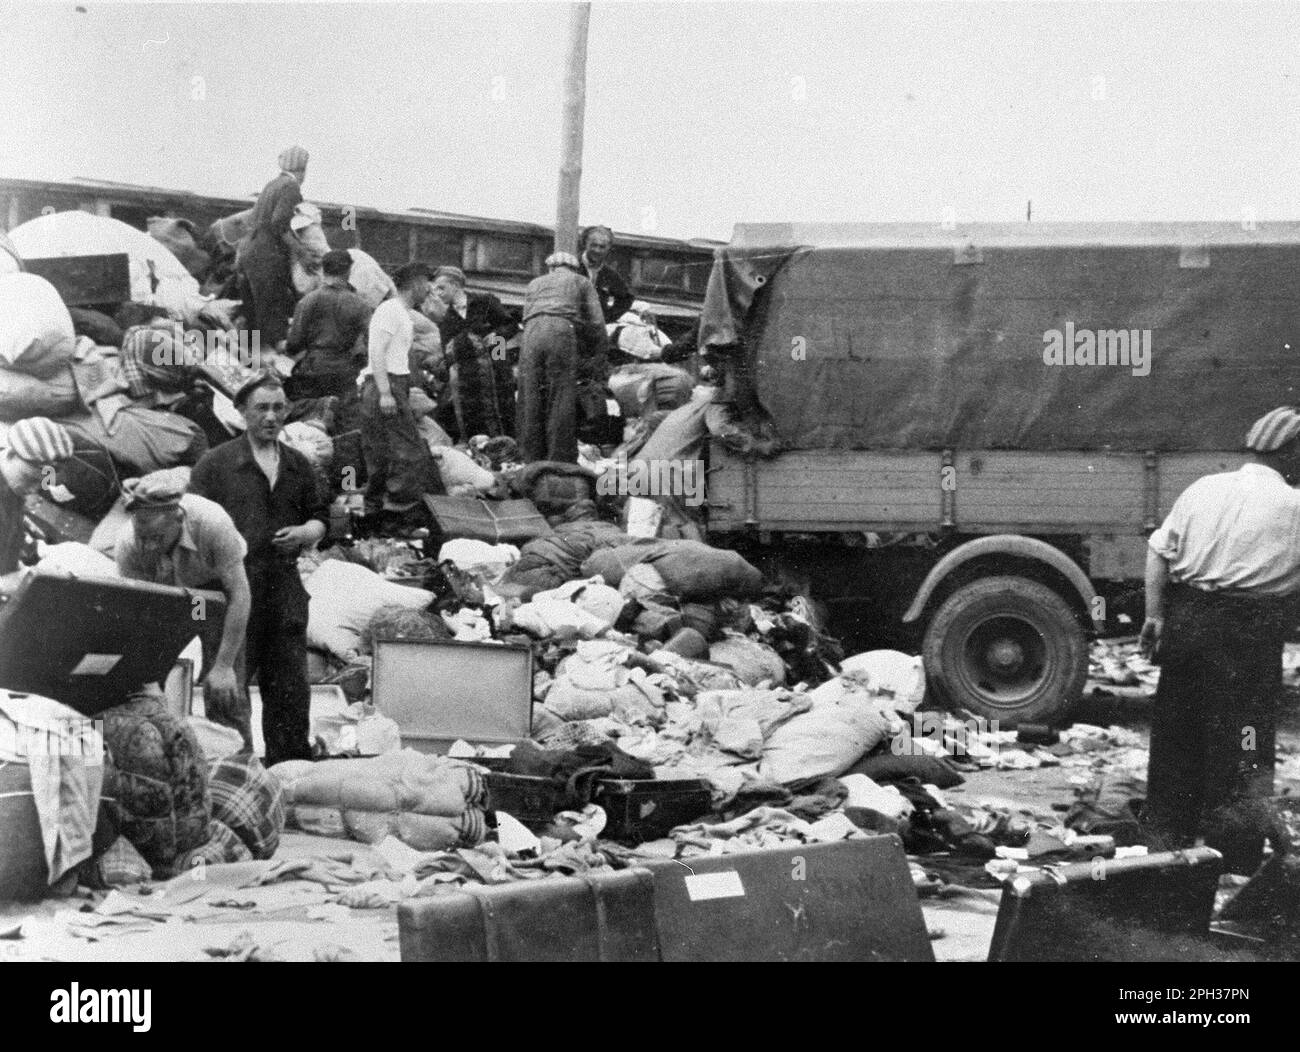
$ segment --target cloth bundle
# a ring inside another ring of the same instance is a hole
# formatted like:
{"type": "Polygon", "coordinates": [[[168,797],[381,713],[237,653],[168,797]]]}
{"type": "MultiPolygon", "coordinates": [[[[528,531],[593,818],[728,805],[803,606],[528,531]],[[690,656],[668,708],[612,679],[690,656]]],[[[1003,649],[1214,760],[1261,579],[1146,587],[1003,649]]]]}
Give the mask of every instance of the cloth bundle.
{"type": "Polygon", "coordinates": [[[476,845],[486,837],[486,789],[481,770],[469,764],[408,749],[368,759],[322,761],[285,761],[270,770],[284,785],[287,824],[292,828],[321,835],[350,838],[373,845],[392,835],[419,851],[437,851],[476,845]]]}
{"type": "Polygon", "coordinates": [[[555,525],[553,535],[530,541],[521,547],[519,559],[501,579],[501,584],[518,588],[523,595],[558,587],[569,580],[580,576],[580,567],[595,551],[626,544],[630,538],[614,524],[597,521],[585,521],[555,525]]]}
{"type": "Polygon", "coordinates": [[[435,598],[434,593],[393,583],[362,566],[331,558],[322,563],[307,580],[305,586],[310,598],[307,636],[311,646],[328,651],[344,661],[351,661],[362,653],[363,636],[375,615],[383,608],[395,606],[416,611],[428,607],[435,598]]]}
{"type": "Polygon", "coordinates": [[[686,600],[709,600],[727,597],[744,598],[757,595],[763,587],[762,574],[737,553],[689,540],[662,540],[649,543],[627,545],[595,553],[582,564],[582,576],[601,575],[610,586],[618,587],[627,569],[639,563],[648,563],[657,570],[671,594],[686,600]]]}
{"type": "Polygon", "coordinates": [[[270,774],[256,757],[242,755],[218,759],[209,766],[208,775],[213,821],[228,827],[239,839],[255,859],[270,859],[276,851],[285,822],[284,794],[279,780],[270,774]]]}
{"type": "Polygon", "coordinates": [[[726,637],[710,646],[709,657],[710,661],[733,669],[744,682],[752,686],[757,686],[765,682],[782,687],[786,681],[786,667],[784,661],[772,648],[761,642],[737,633],[729,632],[726,637]]]}
{"type": "Polygon", "coordinates": [[[179,857],[207,842],[212,815],[206,762],[192,729],[182,718],[168,711],[163,698],[149,696],[103,711],[103,739],[116,771],[115,802],[117,826],[155,870],[169,870],[179,857]]]}
{"type": "Polygon", "coordinates": [[[584,720],[612,716],[631,724],[644,722],[662,712],[665,698],[660,688],[642,668],[628,668],[624,663],[629,653],[629,648],[613,641],[595,640],[578,643],[576,653],[564,659],[557,668],[556,677],[545,695],[545,708],[565,720],[584,720]]]}

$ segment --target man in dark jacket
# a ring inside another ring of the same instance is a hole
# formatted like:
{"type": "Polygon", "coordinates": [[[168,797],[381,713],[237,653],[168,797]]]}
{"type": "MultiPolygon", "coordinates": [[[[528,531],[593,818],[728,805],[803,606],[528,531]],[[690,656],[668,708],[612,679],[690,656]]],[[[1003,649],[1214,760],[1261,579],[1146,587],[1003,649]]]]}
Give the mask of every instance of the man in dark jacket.
{"type": "Polygon", "coordinates": [[[264,371],[237,391],[235,401],[247,424],[246,434],[209,451],[192,470],[190,490],[224,507],[247,544],[246,569],[252,597],[243,658],[243,684],[257,675],[263,704],[263,728],[268,766],[284,760],[310,758],[309,727],[310,689],[306,667],[308,597],[297,570],[297,556],[302,549],[313,546],[326,535],[329,506],[305,455],[279,441],[288,403],[277,375],[264,371]]]}
{"type": "Polygon", "coordinates": [[[519,327],[497,297],[490,294],[467,291],[465,273],[456,267],[444,266],[435,271],[433,289],[448,309],[439,324],[446,364],[456,370],[452,391],[453,414],[439,414],[439,424],[465,441],[478,433],[492,437],[515,434],[515,387],[511,358],[506,349],[507,342],[519,332],[519,327]]]}
{"type": "Polygon", "coordinates": [[[613,232],[606,226],[591,226],[584,231],[581,242],[581,256],[582,272],[595,286],[606,324],[613,324],[631,308],[633,298],[623,278],[606,262],[614,244],[613,232]]]}
{"type": "Polygon", "coordinates": [[[347,283],[353,260],[348,251],[336,250],[326,254],[322,263],[324,278],[322,285],[306,295],[297,307],[287,339],[286,349],[291,356],[301,354],[288,384],[291,398],[345,397],[355,391],[356,380],[365,351],[365,339],[371,311],[365,300],[347,283]]]}
{"type": "Polygon", "coordinates": [[[260,342],[270,350],[286,337],[296,297],[292,281],[291,264],[297,243],[290,226],[296,208],[303,200],[300,187],[305,177],[308,155],[302,147],[294,146],[283,151],[279,158],[281,171],[262,191],[248,221],[249,233],[240,245],[237,254],[237,265],[243,276],[243,284],[246,294],[244,307],[250,328],[260,333],[260,342]]]}

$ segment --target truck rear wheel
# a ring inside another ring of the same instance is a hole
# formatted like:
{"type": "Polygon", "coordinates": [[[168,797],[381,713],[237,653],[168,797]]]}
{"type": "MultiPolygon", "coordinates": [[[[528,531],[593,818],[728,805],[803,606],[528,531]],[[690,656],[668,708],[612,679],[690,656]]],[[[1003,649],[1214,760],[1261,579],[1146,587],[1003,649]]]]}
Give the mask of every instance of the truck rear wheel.
{"type": "Polygon", "coordinates": [[[1022,723],[1061,723],[1080,695],[1087,675],[1088,650],[1084,630],[1068,603],[1052,589],[1036,581],[1018,576],[986,577],[961,586],[943,601],[928,624],[923,643],[923,658],[929,687],[938,701],[951,708],[964,708],[1007,729],[1022,723]]]}

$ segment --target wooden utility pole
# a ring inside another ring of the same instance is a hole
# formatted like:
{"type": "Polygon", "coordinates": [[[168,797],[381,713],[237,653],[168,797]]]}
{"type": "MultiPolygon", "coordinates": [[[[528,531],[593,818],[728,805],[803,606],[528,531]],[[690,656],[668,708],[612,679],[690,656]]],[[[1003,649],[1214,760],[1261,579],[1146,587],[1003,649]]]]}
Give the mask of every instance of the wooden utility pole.
{"type": "Polygon", "coordinates": [[[561,166],[559,176],[554,251],[573,252],[577,250],[586,84],[586,65],[590,2],[578,2],[570,5],[569,44],[564,93],[561,166]]]}

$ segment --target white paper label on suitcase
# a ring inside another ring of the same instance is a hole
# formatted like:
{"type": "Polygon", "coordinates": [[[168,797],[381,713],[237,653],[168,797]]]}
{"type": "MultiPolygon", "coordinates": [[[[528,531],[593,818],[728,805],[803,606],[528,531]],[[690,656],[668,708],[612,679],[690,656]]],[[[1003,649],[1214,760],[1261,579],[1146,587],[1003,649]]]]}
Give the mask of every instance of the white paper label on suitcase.
{"type": "Polygon", "coordinates": [[[745,891],[738,871],[725,871],[716,873],[690,875],[684,878],[690,901],[696,901],[745,896],[745,891]]]}
{"type": "Polygon", "coordinates": [[[108,674],[121,659],[122,655],[118,654],[101,654],[87,653],[83,657],[71,671],[70,675],[100,676],[108,674]]]}

